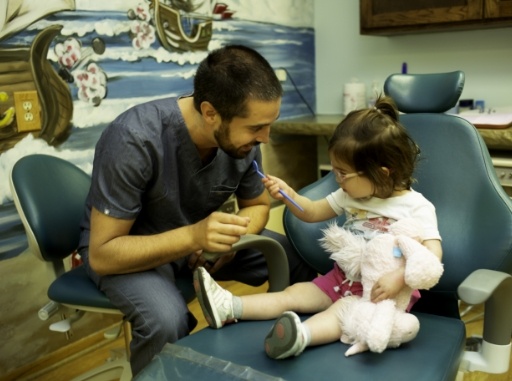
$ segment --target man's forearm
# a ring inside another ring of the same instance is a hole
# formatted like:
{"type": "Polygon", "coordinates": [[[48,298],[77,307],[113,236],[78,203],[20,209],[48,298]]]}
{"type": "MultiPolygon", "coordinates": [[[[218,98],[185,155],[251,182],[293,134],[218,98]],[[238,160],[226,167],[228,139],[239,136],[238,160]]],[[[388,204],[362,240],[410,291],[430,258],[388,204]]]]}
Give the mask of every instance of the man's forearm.
{"type": "Polygon", "coordinates": [[[128,273],[142,271],[154,268],[167,263],[172,262],[200,249],[199,244],[193,241],[190,231],[190,225],[180,228],[158,234],[145,236],[138,236],[126,235],[117,237],[101,245],[90,245],[89,260],[92,268],[101,275],[128,273]]]}
{"type": "Polygon", "coordinates": [[[250,218],[250,223],[248,229],[248,234],[259,234],[265,227],[268,221],[269,217],[269,207],[265,205],[253,205],[255,206],[250,206],[240,209],[238,213],[239,216],[248,217],[250,218]]]}

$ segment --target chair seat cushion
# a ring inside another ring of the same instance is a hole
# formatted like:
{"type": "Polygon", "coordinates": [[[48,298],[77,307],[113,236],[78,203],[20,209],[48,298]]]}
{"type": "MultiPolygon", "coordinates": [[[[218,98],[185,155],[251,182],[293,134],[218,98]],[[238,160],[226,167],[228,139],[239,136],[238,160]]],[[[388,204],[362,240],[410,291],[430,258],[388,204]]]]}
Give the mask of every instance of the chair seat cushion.
{"type": "MultiPolygon", "coordinates": [[[[413,341],[395,349],[389,349],[381,354],[367,352],[349,357],[343,356],[348,346],[339,342],[316,347],[309,347],[299,357],[282,360],[272,360],[266,356],[263,346],[264,339],[274,321],[246,321],[230,325],[218,330],[208,328],[179,340],[176,344],[191,348],[198,352],[241,365],[248,366],[260,372],[288,380],[300,381],[341,379],[348,380],[371,380],[414,381],[455,380],[465,344],[465,325],[458,319],[419,313],[417,313],[421,326],[418,336],[413,341]]],[[[153,366],[167,363],[161,361],[153,366]]]]}
{"type": "MultiPolygon", "coordinates": [[[[54,301],[63,304],[96,308],[109,309],[116,309],[103,292],[99,290],[95,284],[87,274],[84,266],[79,266],[66,272],[53,281],[48,290],[48,297],[54,301]]],[[[176,278],[176,283],[187,303],[195,298],[195,293],[192,282],[192,276],[180,276],[176,278]]]]}
{"type": "Polygon", "coordinates": [[[53,281],[48,290],[48,297],[52,300],[59,303],[83,306],[96,308],[115,309],[104,293],[98,289],[94,282],[88,276],[84,266],[79,266],[66,272],[53,281]]]}

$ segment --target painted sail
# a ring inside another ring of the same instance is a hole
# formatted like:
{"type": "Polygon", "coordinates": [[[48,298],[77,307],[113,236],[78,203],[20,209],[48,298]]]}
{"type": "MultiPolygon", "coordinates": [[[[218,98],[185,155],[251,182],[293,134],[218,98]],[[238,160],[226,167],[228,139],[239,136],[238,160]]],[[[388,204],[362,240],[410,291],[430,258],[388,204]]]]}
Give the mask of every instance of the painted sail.
{"type": "Polygon", "coordinates": [[[0,0],[0,40],[5,39],[14,34],[24,29],[38,20],[54,13],[67,10],[75,10],[75,0],[0,0]]]}
{"type": "Polygon", "coordinates": [[[205,5],[206,1],[204,0],[170,0],[170,6],[175,9],[179,10],[186,13],[194,13],[205,5]]]}

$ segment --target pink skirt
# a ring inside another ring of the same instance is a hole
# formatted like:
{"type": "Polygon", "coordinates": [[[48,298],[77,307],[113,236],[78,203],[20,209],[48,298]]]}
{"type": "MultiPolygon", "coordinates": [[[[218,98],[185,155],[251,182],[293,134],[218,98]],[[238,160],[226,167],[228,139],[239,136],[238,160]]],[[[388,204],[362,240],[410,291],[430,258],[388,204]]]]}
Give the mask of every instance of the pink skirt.
{"type": "MultiPolygon", "coordinates": [[[[346,277],[344,273],[335,262],[333,268],[333,269],[324,275],[320,275],[312,281],[316,285],[327,295],[329,296],[334,303],[339,299],[346,296],[355,295],[362,296],[363,292],[363,288],[361,282],[350,282],[346,277]]],[[[419,290],[414,290],[411,296],[411,299],[406,310],[408,313],[412,307],[421,297],[419,290]]]]}

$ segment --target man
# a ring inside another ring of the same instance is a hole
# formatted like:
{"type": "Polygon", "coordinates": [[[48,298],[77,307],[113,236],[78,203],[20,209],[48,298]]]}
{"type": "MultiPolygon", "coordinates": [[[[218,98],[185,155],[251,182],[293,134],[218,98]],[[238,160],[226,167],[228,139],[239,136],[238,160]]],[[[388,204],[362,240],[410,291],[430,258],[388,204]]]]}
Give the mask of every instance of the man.
{"type": "Polygon", "coordinates": [[[116,307],[124,313],[132,324],[131,363],[133,375],[137,374],[167,342],[173,342],[188,334],[196,324],[174,282],[175,274],[204,266],[218,280],[232,279],[252,285],[261,285],[268,277],[266,263],[261,253],[251,250],[222,256],[216,261],[206,261],[201,252],[230,252],[231,246],[247,233],[260,233],[278,239],[288,253],[291,283],[310,280],[317,274],[301,260],[283,236],[264,230],[269,215],[270,199],[251,164],[254,159],[261,163],[260,143],[268,143],[271,124],[278,118],[283,90],[269,63],[257,52],[244,46],[228,46],[212,52],[200,63],[194,81],[194,95],[153,101],[135,107],[123,113],[106,128],[96,146],[91,187],[86,204],[79,251],[90,276],[116,307]],[[237,199],[239,210],[238,215],[216,212],[233,192],[237,199]]]}

